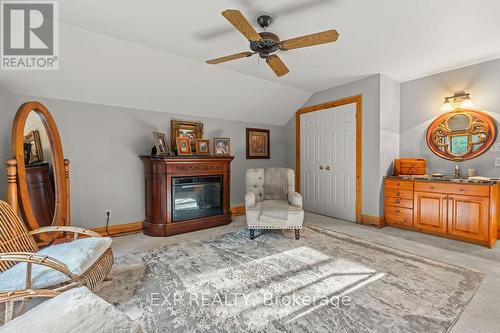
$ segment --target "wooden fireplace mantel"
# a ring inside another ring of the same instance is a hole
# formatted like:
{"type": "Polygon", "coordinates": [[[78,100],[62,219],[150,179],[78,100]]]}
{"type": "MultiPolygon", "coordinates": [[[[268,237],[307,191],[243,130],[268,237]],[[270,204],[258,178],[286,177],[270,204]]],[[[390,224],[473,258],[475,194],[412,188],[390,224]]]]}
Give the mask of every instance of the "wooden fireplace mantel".
{"type": "Polygon", "coordinates": [[[167,236],[228,224],[231,222],[230,200],[230,163],[235,158],[231,156],[223,157],[201,157],[197,156],[177,157],[145,156],[140,156],[145,168],[146,192],[146,215],[144,223],[144,234],[151,236],[167,236]],[[172,223],[172,199],[171,195],[172,181],[172,177],[195,176],[207,176],[209,175],[221,175],[223,182],[223,213],[219,215],[172,223]]]}

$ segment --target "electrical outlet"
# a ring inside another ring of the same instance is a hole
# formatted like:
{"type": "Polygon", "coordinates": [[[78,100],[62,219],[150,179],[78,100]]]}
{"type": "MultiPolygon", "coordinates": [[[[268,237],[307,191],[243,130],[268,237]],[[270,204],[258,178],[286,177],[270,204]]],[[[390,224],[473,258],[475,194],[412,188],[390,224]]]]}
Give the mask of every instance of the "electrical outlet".
{"type": "Polygon", "coordinates": [[[495,167],[500,167],[500,158],[495,158],[495,167]]]}

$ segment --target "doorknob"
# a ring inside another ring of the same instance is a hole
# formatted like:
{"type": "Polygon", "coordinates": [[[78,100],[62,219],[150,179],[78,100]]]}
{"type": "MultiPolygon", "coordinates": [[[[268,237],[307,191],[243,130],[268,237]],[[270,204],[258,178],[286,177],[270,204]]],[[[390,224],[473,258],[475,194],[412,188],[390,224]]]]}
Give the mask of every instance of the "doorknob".
{"type": "Polygon", "coordinates": [[[323,168],[323,165],[320,165],[319,169],[322,170],[323,170],[324,166],[323,168]]]}
{"type": "Polygon", "coordinates": [[[326,166],[326,170],[329,171],[330,169],[330,167],[328,166],[326,166]]]}

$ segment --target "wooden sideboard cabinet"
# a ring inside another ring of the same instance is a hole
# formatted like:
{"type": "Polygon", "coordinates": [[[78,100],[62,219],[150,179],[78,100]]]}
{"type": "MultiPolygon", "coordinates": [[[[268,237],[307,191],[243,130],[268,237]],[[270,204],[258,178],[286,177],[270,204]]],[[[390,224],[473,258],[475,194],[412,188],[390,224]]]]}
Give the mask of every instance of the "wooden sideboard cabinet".
{"type": "Polygon", "coordinates": [[[395,178],[386,178],[384,183],[385,211],[385,222],[389,225],[411,229],[432,234],[493,247],[500,231],[498,228],[499,224],[500,184],[490,183],[483,184],[469,183],[457,183],[442,181],[416,180],[402,180],[395,178]]]}

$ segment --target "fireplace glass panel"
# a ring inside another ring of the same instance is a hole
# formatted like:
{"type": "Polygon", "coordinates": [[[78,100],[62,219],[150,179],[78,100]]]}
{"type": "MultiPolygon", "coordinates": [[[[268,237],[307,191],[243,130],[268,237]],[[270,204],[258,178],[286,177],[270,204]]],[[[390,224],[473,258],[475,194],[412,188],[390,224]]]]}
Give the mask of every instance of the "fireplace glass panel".
{"type": "Polygon", "coordinates": [[[176,177],[172,178],[172,196],[173,222],[176,222],[221,214],[223,213],[222,204],[222,176],[183,177],[176,177]]]}

